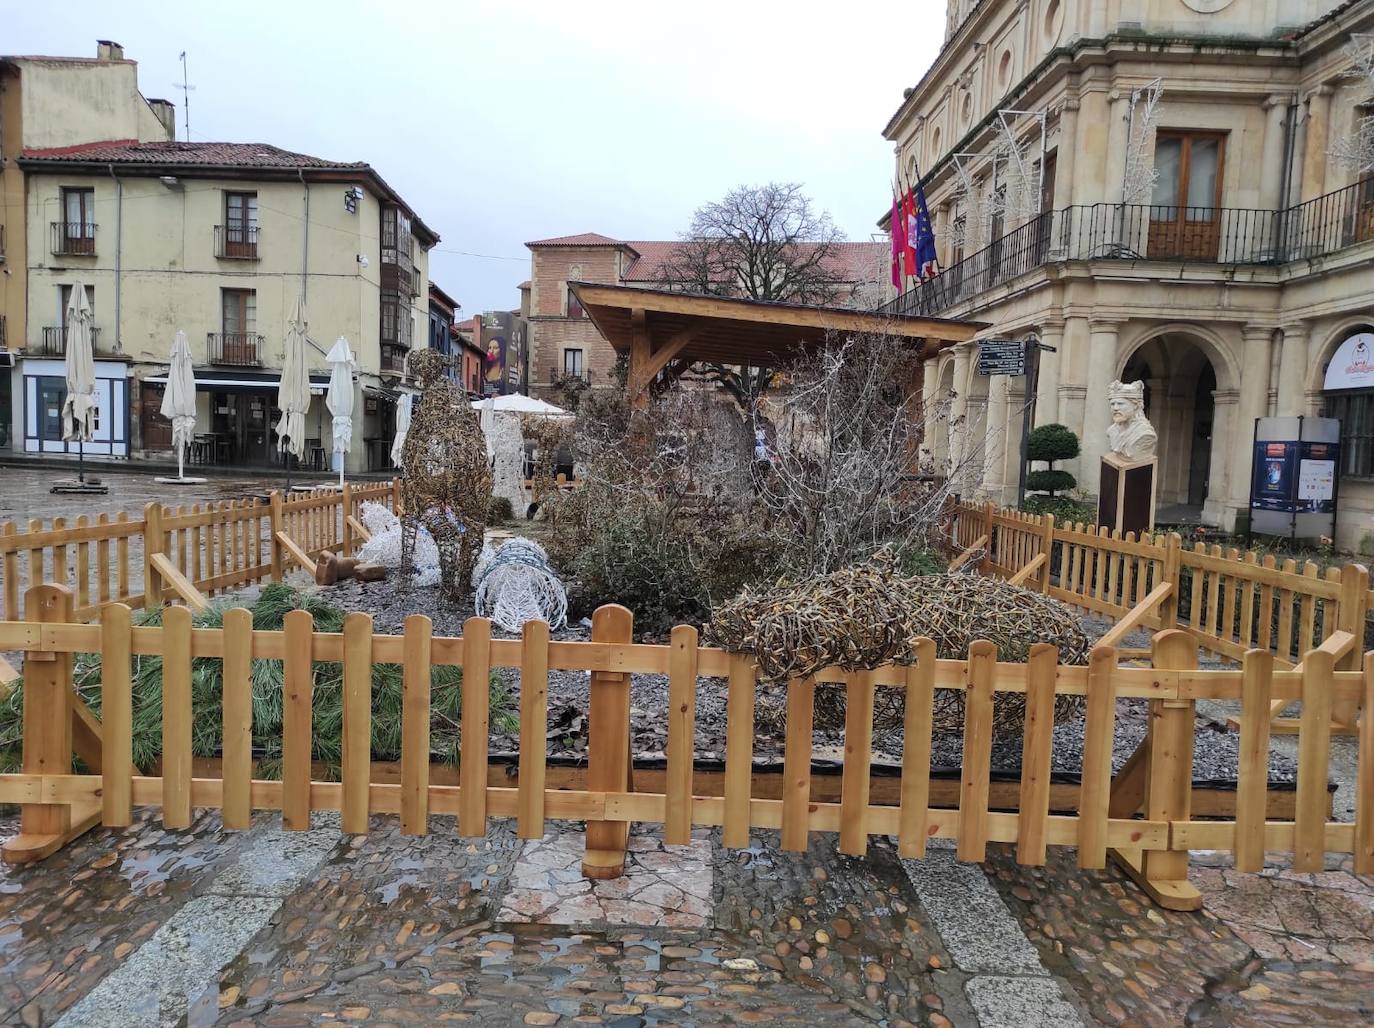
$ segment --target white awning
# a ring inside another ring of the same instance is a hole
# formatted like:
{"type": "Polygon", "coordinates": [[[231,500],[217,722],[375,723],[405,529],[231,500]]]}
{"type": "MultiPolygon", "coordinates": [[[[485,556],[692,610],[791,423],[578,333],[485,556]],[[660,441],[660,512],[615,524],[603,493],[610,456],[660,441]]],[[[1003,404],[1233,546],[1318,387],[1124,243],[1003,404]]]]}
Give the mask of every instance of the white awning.
{"type": "MultiPolygon", "coordinates": [[[[197,391],[204,391],[219,388],[246,389],[257,389],[270,392],[278,387],[279,379],[244,379],[220,377],[216,378],[196,378],[197,391]]],[[[328,388],[328,380],[316,381],[312,378],[309,389],[312,395],[323,395],[328,388]]],[[[167,381],[166,375],[144,377],[142,382],[165,385],[167,381]]]]}

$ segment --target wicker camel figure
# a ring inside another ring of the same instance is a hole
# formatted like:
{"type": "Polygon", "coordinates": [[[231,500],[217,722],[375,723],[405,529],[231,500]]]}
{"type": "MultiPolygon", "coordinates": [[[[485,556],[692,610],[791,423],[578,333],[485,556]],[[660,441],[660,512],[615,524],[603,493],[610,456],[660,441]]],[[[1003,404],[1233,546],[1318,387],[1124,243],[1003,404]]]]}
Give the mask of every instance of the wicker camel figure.
{"type": "Polygon", "coordinates": [[[421,394],[402,448],[403,483],[402,488],[402,567],[411,567],[417,534],[421,526],[430,532],[439,551],[441,588],[446,599],[459,600],[464,595],[482,545],[493,481],[479,422],[464,394],[445,376],[446,360],[439,352],[426,350],[410,353],[409,366],[421,394]]]}

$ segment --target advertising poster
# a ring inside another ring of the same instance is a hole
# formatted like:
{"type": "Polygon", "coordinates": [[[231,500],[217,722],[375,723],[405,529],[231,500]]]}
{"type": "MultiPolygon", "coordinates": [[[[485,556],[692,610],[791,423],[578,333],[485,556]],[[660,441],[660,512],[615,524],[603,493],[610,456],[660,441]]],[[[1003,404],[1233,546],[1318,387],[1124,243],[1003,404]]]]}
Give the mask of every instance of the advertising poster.
{"type": "Polygon", "coordinates": [[[1339,450],[1339,444],[1304,442],[1302,446],[1297,485],[1297,508],[1304,512],[1330,514],[1335,512],[1335,492],[1339,450]]]}
{"type": "Polygon", "coordinates": [[[1295,489],[1299,446],[1298,442],[1256,442],[1251,501],[1252,509],[1292,512],[1295,508],[1295,489]]]}

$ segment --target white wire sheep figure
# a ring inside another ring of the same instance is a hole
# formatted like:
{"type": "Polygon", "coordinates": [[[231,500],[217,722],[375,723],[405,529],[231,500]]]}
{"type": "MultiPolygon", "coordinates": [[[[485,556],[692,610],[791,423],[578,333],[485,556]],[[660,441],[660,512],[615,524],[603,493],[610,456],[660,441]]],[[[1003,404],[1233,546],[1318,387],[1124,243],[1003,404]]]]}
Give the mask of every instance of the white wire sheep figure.
{"type": "Polygon", "coordinates": [[[567,618],[567,597],[564,587],[549,563],[545,549],[529,539],[518,537],[506,542],[497,550],[485,547],[473,573],[475,592],[475,609],[478,616],[486,617],[508,632],[519,632],[527,620],[544,620],[552,630],[565,626],[567,618]]]}

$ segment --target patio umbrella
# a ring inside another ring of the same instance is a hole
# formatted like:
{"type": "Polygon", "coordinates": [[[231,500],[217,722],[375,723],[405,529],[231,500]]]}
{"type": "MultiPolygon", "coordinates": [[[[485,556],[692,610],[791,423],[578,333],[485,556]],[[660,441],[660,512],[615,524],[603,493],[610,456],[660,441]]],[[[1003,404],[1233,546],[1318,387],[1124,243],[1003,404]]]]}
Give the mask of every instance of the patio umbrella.
{"type": "Polygon", "coordinates": [[[332,415],[332,452],[338,455],[340,483],[341,488],[344,480],[344,455],[351,450],[354,404],[353,373],[356,366],[355,358],[346,338],[341,335],[327,355],[326,360],[331,369],[329,384],[326,395],[326,405],[332,415]]]}
{"type": "Polygon", "coordinates": [[[178,457],[178,480],[184,479],[184,458],[186,449],[193,440],[196,418],[196,386],[194,377],[192,356],[185,333],[178,330],[171,351],[166,385],[160,408],[160,414],[171,422],[172,442],[178,457]]]}
{"type": "MultiPolygon", "coordinates": [[[[299,296],[296,301],[285,339],[285,354],[279,386],[277,404],[282,413],[275,431],[279,438],[279,447],[288,453],[288,471],[290,467],[289,455],[294,454],[298,462],[303,455],[305,447],[305,417],[310,404],[310,387],[307,360],[306,324],[303,309],[303,301],[299,296]]],[[[288,490],[291,481],[288,475],[288,490]]]]}
{"type": "Polygon", "coordinates": [[[78,281],[71,289],[66,315],[67,337],[65,351],[66,394],[63,405],[63,440],[78,442],[78,481],[84,484],[84,442],[93,438],[96,417],[95,374],[91,334],[92,316],[84,284],[78,281]]]}
{"type": "Polygon", "coordinates": [[[391,462],[398,468],[402,468],[402,451],[411,421],[413,394],[404,392],[400,397],[397,408],[395,436],[390,452],[391,462]]]}

